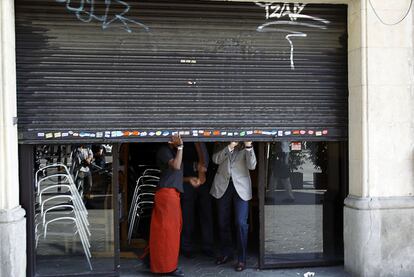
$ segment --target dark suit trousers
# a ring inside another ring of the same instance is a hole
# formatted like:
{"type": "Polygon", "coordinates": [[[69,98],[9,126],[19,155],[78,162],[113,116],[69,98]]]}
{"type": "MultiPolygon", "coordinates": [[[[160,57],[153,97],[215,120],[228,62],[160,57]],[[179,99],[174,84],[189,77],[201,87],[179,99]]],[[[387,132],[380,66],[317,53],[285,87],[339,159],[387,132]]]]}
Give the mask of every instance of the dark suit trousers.
{"type": "Polygon", "coordinates": [[[230,181],[228,188],[222,197],[217,200],[218,210],[219,231],[221,250],[221,256],[233,256],[231,226],[231,214],[232,206],[234,207],[235,215],[235,222],[237,238],[237,243],[238,261],[246,263],[246,257],[248,233],[248,222],[247,224],[249,206],[248,201],[241,199],[236,191],[232,182],[230,181]]]}
{"type": "Polygon", "coordinates": [[[195,212],[197,206],[199,213],[198,219],[200,223],[202,239],[202,251],[213,251],[214,243],[212,209],[212,197],[209,193],[211,187],[206,183],[197,188],[192,187],[189,183],[184,183],[184,192],[181,196],[181,201],[183,221],[183,225],[181,237],[181,249],[184,251],[194,251],[193,239],[196,221],[195,212]]]}

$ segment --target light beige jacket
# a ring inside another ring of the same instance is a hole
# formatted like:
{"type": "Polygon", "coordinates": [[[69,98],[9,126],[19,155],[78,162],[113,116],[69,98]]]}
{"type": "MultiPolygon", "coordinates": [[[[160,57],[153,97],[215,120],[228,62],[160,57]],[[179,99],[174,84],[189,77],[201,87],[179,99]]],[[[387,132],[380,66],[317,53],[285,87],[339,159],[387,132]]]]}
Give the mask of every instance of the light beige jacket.
{"type": "Polygon", "coordinates": [[[219,165],[210,192],[210,194],[217,199],[221,198],[224,194],[229,184],[230,177],[232,178],[235,189],[242,200],[249,201],[252,197],[252,190],[249,170],[254,170],[257,163],[253,147],[251,150],[243,149],[239,150],[235,148],[232,154],[227,146],[223,149],[213,154],[212,161],[219,165]]]}

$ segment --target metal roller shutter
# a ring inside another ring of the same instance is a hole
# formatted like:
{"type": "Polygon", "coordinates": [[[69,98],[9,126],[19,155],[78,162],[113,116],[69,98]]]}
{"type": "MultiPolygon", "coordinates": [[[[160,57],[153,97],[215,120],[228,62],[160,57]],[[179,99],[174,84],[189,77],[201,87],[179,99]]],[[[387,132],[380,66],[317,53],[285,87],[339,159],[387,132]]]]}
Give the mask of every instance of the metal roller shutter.
{"type": "Polygon", "coordinates": [[[16,4],[16,16],[19,138],[21,143],[91,140],[108,141],[162,140],[163,136],[177,130],[192,139],[233,139],[228,136],[252,136],[261,140],[278,139],[281,135],[312,139],[346,139],[348,116],[346,5],[263,4],[250,2],[135,0],[113,1],[53,0],[18,0],[16,4]]]}

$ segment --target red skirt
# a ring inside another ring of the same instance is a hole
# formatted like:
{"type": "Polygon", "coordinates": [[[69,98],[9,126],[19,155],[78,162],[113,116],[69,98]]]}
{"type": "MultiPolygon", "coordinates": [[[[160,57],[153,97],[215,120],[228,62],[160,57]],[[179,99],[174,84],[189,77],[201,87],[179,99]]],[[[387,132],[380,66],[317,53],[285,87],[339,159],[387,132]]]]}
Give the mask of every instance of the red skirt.
{"type": "Polygon", "coordinates": [[[156,192],[152,214],[150,229],[149,249],[150,255],[150,265],[152,273],[166,273],[174,271],[178,265],[180,242],[180,237],[182,226],[182,217],[180,201],[180,194],[175,188],[161,188],[156,192]]]}

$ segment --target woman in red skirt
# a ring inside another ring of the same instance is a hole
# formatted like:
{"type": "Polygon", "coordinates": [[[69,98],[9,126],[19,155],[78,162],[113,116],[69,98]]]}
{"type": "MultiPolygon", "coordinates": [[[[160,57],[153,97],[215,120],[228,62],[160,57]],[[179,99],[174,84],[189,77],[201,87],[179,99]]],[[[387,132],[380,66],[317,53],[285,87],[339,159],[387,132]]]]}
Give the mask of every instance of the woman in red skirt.
{"type": "Polygon", "coordinates": [[[149,246],[150,260],[150,268],[153,273],[160,273],[172,276],[184,276],[183,272],[178,268],[178,264],[180,241],[180,235],[182,227],[182,217],[180,201],[180,193],[183,192],[183,170],[182,166],[183,144],[181,137],[177,135],[172,137],[171,141],[167,145],[163,145],[157,152],[157,162],[160,167],[161,171],[159,187],[155,195],[154,205],[151,220],[149,246]]]}

